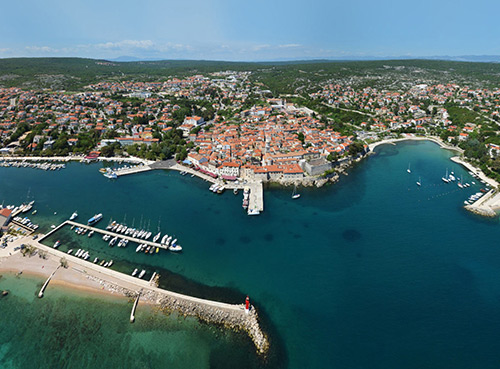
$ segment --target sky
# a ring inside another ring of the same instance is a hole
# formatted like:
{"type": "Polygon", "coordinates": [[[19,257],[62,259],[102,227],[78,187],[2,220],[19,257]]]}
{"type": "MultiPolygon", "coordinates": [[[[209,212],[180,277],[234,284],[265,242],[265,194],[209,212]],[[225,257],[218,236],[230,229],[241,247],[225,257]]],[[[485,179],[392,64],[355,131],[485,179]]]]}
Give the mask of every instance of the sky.
{"type": "Polygon", "coordinates": [[[0,58],[13,57],[71,56],[110,59],[126,56],[142,59],[189,59],[245,61],[315,59],[327,58],[406,57],[477,55],[500,55],[500,23],[497,19],[500,12],[500,1],[422,0],[418,1],[396,0],[188,0],[15,0],[2,2],[0,22],[0,58]]]}

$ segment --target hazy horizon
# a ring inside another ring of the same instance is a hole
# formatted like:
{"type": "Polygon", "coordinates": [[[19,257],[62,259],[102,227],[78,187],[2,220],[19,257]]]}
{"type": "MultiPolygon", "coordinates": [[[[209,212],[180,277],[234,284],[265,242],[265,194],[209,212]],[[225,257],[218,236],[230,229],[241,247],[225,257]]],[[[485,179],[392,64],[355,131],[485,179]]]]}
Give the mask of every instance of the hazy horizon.
{"type": "Polygon", "coordinates": [[[42,3],[31,0],[4,3],[3,11],[6,16],[0,27],[2,34],[9,35],[0,41],[0,58],[17,57],[82,57],[102,59],[114,59],[122,57],[162,60],[175,59],[241,61],[336,59],[347,60],[417,58],[434,58],[448,55],[452,57],[500,55],[500,47],[494,42],[500,35],[500,27],[493,27],[500,5],[481,0],[471,5],[462,0],[454,3],[424,0],[418,4],[395,3],[385,0],[376,3],[365,0],[350,2],[315,0],[306,4],[298,0],[267,2],[260,0],[251,3],[222,0],[188,0],[184,2],[149,0],[141,4],[128,0],[99,2],[95,0],[77,3],[60,0],[48,0],[42,3]]]}

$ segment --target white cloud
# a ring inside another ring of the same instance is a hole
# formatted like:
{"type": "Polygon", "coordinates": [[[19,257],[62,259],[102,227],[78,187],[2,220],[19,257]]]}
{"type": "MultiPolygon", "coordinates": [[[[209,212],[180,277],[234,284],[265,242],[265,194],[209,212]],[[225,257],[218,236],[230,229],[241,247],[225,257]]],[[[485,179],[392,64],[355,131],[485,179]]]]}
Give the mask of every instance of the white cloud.
{"type": "Polygon", "coordinates": [[[27,51],[35,54],[40,53],[58,53],[59,50],[53,48],[48,46],[27,46],[26,49],[27,51]]]}
{"type": "Polygon", "coordinates": [[[271,45],[267,44],[264,44],[260,45],[256,45],[252,47],[253,52],[254,51],[258,51],[265,50],[271,48],[271,45]]]}
{"type": "Polygon", "coordinates": [[[142,49],[146,50],[151,49],[155,46],[154,45],[153,41],[149,40],[124,40],[117,42],[110,42],[102,43],[94,45],[90,45],[91,48],[93,46],[99,49],[110,49],[114,50],[127,49],[142,49]]]}
{"type": "Polygon", "coordinates": [[[297,48],[303,46],[299,44],[285,44],[283,45],[278,45],[279,48],[297,48]]]}

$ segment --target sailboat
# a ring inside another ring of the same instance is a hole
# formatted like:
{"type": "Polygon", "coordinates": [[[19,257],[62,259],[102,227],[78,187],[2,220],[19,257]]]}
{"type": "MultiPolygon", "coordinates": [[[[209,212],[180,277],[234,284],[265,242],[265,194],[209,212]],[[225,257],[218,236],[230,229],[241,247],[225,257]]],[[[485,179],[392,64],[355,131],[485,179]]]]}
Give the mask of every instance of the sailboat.
{"type": "Polygon", "coordinates": [[[449,181],[448,169],[446,169],[446,176],[444,177],[442,177],[442,179],[445,183],[449,183],[450,179],[449,181]]]}
{"type": "Polygon", "coordinates": [[[410,162],[407,170],[408,173],[411,173],[410,164],[410,162]]]}
{"type": "Polygon", "coordinates": [[[415,183],[419,186],[421,186],[421,179],[419,176],[419,180],[415,183]]]}
{"type": "Polygon", "coordinates": [[[297,199],[301,196],[300,194],[296,192],[296,185],[294,185],[294,189],[292,195],[292,199],[297,199]]]}

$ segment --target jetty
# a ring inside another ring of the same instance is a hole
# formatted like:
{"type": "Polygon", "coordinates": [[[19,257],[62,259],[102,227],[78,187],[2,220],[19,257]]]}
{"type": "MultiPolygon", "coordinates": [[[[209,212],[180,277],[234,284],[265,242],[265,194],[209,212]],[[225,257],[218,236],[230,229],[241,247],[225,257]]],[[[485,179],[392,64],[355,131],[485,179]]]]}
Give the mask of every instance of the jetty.
{"type": "Polygon", "coordinates": [[[41,241],[57,230],[66,225],[73,225],[85,229],[89,231],[93,231],[96,233],[104,234],[121,239],[126,239],[133,242],[140,244],[145,244],[149,246],[161,248],[166,250],[169,248],[165,245],[157,242],[148,241],[143,239],[137,238],[119,233],[117,233],[103,229],[98,228],[72,221],[67,220],[39,240],[41,241]]]}
{"type": "Polygon", "coordinates": [[[42,298],[44,294],[44,291],[52,278],[58,269],[59,269],[60,265],[59,265],[51,274],[43,285],[38,295],[39,298],[42,298]]]}
{"type": "MultiPolygon", "coordinates": [[[[48,256],[57,260],[64,257],[71,269],[81,273],[85,278],[95,281],[98,285],[111,291],[119,293],[125,296],[136,298],[136,306],[133,311],[135,320],[135,312],[138,304],[137,291],[141,291],[140,299],[159,306],[166,313],[175,311],[182,315],[195,317],[201,321],[208,323],[221,325],[230,329],[243,331],[247,333],[254,343],[256,350],[259,355],[265,356],[269,349],[269,340],[260,327],[258,313],[256,309],[251,304],[247,314],[244,304],[230,304],[191,296],[163,289],[150,284],[150,281],[139,279],[123,273],[81,259],[40,243],[47,236],[43,236],[38,240],[33,240],[28,237],[21,237],[15,241],[15,245],[26,243],[46,252],[48,256]]],[[[55,270],[46,282],[41,292],[45,288],[55,272],[55,270]]]]}
{"type": "Polygon", "coordinates": [[[141,291],[139,291],[133,305],[130,317],[130,321],[132,324],[135,320],[135,312],[141,295],[141,291]]]}
{"type": "Polygon", "coordinates": [[[116,177],[118,177],[126,175],[144,172],[152,170],[152,169],[149,165],[143,164],[142,165],[138,165],[131,167],[118,168],[118,169],[112,171],[118,176],[116,177]]]}
{"type": "Polygon", "coordinates": [[[494,189],[492,189],[483,196],[471,205],[466,205],[465,209],[479,215],[489,217],[497,217],[500,210],[500,193],[494,189]]]}

